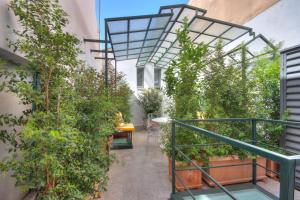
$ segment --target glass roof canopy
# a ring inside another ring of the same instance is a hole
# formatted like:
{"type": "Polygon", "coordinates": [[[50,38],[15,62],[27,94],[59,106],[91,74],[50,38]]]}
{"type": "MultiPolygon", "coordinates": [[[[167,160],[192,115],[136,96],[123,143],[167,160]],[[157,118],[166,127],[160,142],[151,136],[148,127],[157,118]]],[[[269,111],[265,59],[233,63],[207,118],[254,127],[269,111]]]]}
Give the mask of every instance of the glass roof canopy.
{"type": "MultiPolygon", "coordinates": [[[[188,19],[189,30],[190,37],[195,44],[203,43],[206,44],[213,50],[216,43],[219,39],[222,40],[224,46],[238,39],[247,34],[254,37],[251,42],[264,38],[261,40],[266,44],[270,43],[262,36],[256,37],[251,28],[211,18],[205,17],[206,10],[183,4],[181,5],[160,6],[159,14],[115,18],[109,18],[105,20],[106,26],[106,30],[111,46],[112,52],[116,61],[120,61],[133,59],[137,59],[136,67],[142,67],[148,62],[154,63],[156,67],[163,68],[167,67],[171,60],[175,59],[180,50],[179,44],[177,40],[176,31],[182,26],[184,17],[188,19]]],[[[228,54],[226,55],[233,59],[233,55],[228,54]]],[[[249,55],[254,56],[249,49],[249,55]]],[[[239,45],[232,50],[238,49],[239,45]]]]}

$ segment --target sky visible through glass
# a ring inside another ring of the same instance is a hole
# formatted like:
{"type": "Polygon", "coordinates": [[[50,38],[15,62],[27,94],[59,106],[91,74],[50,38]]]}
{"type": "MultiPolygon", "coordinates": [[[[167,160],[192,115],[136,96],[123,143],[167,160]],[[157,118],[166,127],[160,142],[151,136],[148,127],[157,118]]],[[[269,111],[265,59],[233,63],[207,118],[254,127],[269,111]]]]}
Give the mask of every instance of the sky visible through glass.
{"type": "Polygon", "coordinates": [[[95,0],[96,2],[96,9],[97,19],[99,22],[99,9],[100,11],[100,38],[104,40],[104,19],[107,18],[120,17],[131,16],[142,15],[153,14],[157,14],[159,10],[160,6],[166,5],[179,4],[185,4],[189,1],[187,0],[95,0]],[[100,5],[100,10],[99,8],[100,5]]]}

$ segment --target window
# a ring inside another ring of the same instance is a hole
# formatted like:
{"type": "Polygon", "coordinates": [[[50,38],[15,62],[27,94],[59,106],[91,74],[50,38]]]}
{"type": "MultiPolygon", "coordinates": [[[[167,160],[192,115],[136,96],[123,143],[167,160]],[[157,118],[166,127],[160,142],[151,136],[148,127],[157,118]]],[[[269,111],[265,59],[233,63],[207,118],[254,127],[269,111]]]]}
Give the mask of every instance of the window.
{"type": "Polygon", "coordinates": [[[139,88],[143,88],[144,86],[144,68],[137,68],[137,87],[139,88]]]}
{"type": "Polygon", "coordinates": [[[155,68],[154,71],[154,87],[156,88],[160,88],[161,86],[161,69],[159,68],[155,68]]]}

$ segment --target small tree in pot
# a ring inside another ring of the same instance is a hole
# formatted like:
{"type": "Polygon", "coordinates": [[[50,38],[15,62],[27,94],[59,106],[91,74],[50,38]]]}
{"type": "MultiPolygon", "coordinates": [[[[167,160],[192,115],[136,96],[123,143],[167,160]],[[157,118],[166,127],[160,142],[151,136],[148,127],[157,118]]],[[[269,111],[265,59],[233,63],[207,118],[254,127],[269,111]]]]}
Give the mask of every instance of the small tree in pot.
{"type": "Polygon", "coordinates": [[[150,88],[143,91],[138,97],[140,105],[142,106],[146,115],[148,116],[148,114],[161,115],[162,103],[163,98],[161,93],[160,90],[154,88],[150,88]]]}

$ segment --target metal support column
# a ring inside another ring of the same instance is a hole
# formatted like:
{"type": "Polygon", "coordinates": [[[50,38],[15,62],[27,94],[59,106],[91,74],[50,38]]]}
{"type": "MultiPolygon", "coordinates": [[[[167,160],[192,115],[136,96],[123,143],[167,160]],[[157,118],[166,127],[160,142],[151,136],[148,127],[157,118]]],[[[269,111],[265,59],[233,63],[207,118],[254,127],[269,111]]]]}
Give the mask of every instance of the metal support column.
{"type": "MultiPolygon", "coordinates": [[[[254,158],[252,158],[252,183],[255,184],[256,184],[257,176],[257,171],[256,158],[256,154],[254,158]]],[[[256,119],[251,119],[251,123],[252,129],[251,127],[252,133],[252,144],[256,146],[257,140],[256,134],[257,136],[256,129],[256,119]]]]}
{"type": "Polygon", "coordinates": [[[108,87],[108,42],[107,38],[108,34],[108,29],[106,19],[105,21],[105,86],[108,87]]]}
{"type": "Polygon", "coordinates": [[[175,182],[176,177],[175,176],[175,162],[176,158],[175,151],[176,140],[175,142],[176,136],[176,126],[174,121],[172,121],[172,130],[171,134],[173,135],[171,135],[172,139],[171,137],[172,143],[172,195],[174,195],[176,191],[175,182]]]}
{"type": "Polygon", "coordinates": [[[282,163],[280,163],[280,200],[294,200],[294,196],[295,178],[295,171],[296,161],[294,160],[290,160],[282,163]]]}

